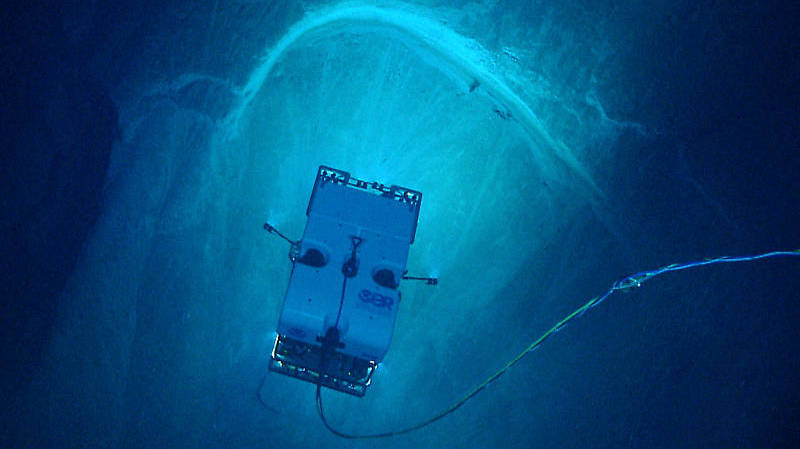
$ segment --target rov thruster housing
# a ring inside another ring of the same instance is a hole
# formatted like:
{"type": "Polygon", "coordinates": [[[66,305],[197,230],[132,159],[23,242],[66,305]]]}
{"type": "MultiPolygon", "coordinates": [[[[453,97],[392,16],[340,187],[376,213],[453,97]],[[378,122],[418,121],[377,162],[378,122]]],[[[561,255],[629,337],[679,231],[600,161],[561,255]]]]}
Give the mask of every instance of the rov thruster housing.
{"type": "Polygon", "coordinates": [[[277,329],[277,335],[271,355],[270,370],[357,396],[363,396],[377,364],[384,359],[390,345],[401,296],[398,286],[405,273],[410,245],[414,242],[422,197],[420,192],[402,187],[355,179],[347,172],[320,165],[306,211],[307,221],[302,239],[294,244],[290,256],[292,271],[277,329]]]}

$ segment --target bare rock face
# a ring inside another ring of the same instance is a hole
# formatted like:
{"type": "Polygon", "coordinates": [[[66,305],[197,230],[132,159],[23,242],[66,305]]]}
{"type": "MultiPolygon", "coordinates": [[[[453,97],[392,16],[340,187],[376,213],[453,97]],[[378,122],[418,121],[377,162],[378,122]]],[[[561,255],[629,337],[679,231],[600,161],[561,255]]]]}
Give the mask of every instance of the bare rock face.
{"type": "MultiPolygon", "coordinates": [[[[12,6],[7,17],[11,31],[3,51],[0,75],[0,237],[0,277],[2,297],[0,304],[0,364],[3,368],[0,383],[0,396],[9,406],[2,409],[14,414],[21,394],[39,362],[55,318],[59,295],[75,265],[83,244],[100,211],[102,188],[112,143],[117,133],[117,112],[104,87],[83,69],[80,44],[64,38],[61,22],[50,13],[29,6],[15,10],[12,6]]],[[[4,416],[0,422],[9,422],[4,416]]]]}

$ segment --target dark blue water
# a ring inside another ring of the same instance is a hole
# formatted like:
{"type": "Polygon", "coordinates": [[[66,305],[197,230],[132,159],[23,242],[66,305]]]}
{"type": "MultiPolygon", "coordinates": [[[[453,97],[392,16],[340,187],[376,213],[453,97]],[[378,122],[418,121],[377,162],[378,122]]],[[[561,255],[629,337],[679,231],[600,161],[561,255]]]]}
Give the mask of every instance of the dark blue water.
{"type": "Polygon", "coordinates": [[[345,432],[358,434],[396,430],[423,421],[451,405],[558,321],[626,274],[679,262],[800,248],[800,22],[799,8],[780,2],[734,5],[708,1],[651,5],[419,2],[439,23],[476,42],[495,58],[492,67],[539,119],[549,136],[571,148],[596,190],[563,158],[530,135],[531,125],[482,73],[440,64],[450,50],[422,50],[405,34],[362,23],[293,44],[251,98],[241,92],[275,44],[306,12],[300,2],[114,3],[52,1],[4,7],[0,77],[0,185],[2,189],[1,446],[15,447],[794,447],[800,439],[800,329],[800,262],[790,257],[702,267],[662,275],[629,292],[619,292],[569,324],[464,406],[431,426],[404,436],[353,443],[327,433],[316,414],[312,385],[266,373],[266,363],[289,272],[283,245],[262,235],[261,223],[269,218],[293,236],[300,236],[311,177],[320,163],[424,191],[421,224],[408,269],[441,277],[438,288],[407,285],[391,351],[364,400],[324,392],[328,421],[345,432]]]}

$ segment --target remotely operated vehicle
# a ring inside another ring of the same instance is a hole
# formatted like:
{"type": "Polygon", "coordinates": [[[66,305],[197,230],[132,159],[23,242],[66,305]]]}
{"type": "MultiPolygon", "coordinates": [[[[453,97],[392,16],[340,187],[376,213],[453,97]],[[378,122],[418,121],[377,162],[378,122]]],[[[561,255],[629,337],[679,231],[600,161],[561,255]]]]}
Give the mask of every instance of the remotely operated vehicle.
{"type": "Polygon", "coordinates": [[[371,381],[374,370],[387,354],[401,300],[399,284],[402,279],[422,280],[436,286],[438,279],[406,276],[406,266],[410,245],[414,242],[423,194],[412,189],[355,179],[347,172],[320,165],[306,211],[307,221],[301,241],[289,240],[268,223],[263,227],[270,232],[275,232],[291,244],[289,258],[293,266],[279,321],[269,367],[271,371],[293,377],[356,396],[363,396],[371,381]]]}

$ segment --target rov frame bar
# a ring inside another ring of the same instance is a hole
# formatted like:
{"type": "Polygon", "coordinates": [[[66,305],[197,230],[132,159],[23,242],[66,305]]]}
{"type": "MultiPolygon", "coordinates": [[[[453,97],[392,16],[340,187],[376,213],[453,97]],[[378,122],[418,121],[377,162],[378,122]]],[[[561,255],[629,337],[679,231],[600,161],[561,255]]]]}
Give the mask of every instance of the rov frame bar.
{"type": "Polygon", "coordinates": [[[377,365],[375,361],[368,361],[347,355],[336,351],[324,358],[321,346],[314,346],[278,334],[275,341],[271,355],[269,369],[274,372],[287,375],[298,379],[317,384],[345,393],[361,397],[365,396],[366,388],[370,385],[372,376],[377,365]],[[321,367],[324,360],[325,367],[321,367]]]}

